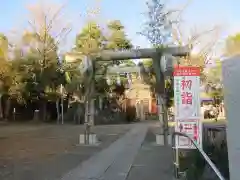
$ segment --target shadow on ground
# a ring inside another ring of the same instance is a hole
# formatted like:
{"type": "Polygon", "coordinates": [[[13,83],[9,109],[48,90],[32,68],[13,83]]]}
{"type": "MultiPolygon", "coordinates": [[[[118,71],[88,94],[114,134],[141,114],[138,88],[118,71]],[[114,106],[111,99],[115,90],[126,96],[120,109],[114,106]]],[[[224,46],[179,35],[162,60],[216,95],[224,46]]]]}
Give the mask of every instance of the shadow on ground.
{"type": "Polygon", "coordinates": [[[91,156],[105,148],[124,134],[132,127],[128,124],[126,125],[114,125],[98,126],[92,129],[98,136],[101,142],[99,146],[90,147],[88,146],[78,146],[78,140],[79,134],[84,132],[84,127],[80,126],[66,125],[62,126],[52,125],[40,125],[39,127],[33,126],[8,126],[0,127],[0,180],[52,180],[60,177],[67,172],[72,169],[91,156]]]}

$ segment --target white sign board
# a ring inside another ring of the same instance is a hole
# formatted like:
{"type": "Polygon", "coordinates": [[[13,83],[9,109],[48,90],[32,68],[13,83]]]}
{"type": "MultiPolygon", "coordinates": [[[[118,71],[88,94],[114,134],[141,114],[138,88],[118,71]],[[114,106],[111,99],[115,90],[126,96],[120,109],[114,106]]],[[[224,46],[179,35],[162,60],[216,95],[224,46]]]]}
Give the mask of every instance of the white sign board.
{"type": "MultiPolygon", "coordinates": [[[[201,122],[200,103],[200,69],[197,67],[178,67],[174,69],[174,87],[175,119],[176,122],[175,127],[175,131],[184,133],[188,135],[194,139],[197,144],[201,147],[202,145],[202,126],[201,122]]],[[[180,136],[176,138],[176,147],[183,149],[194,149],[192,142],[185,137],[180,137],[180,136]]]]}
{"type": "MultiPolygon", "coordinates": [[[[184,133],[188,135],[194,140],[195,140],[200,147],[201,145],[202,137],[202,133],[201,126],[202,128],[201,121],[198,119],[188,119],[190,120],[182,119],[178,119],[176,123],[175,131],[176,129],[176,131],[184,133]]],[[[177,146],[178,148],[185,149],[195,149],[195,148],[191,141],[187,138],[179,136],[176,140],[177,146]]]]}

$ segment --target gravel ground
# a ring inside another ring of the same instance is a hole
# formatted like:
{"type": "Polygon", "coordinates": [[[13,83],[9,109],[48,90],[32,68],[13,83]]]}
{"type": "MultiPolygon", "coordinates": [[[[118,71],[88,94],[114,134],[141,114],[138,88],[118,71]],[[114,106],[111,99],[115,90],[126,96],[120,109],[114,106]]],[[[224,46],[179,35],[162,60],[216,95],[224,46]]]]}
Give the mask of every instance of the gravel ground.
{"type": "Polygon", "coordinates": [[[52,180],[58,178],[63,174],[80,164],[80,163],[96,153],[109,146],[114,141],[127,132],[133,125],[128,124],[126,125],[115,125],[97,126],[91,130],[97,134],[101,144],[98,146],[78,146],[78,140],[79,134],[84,132],[84,126],[68,125],[40,125],[36,126],[32,125],[28,126],[16,125],[4,126],[0,126],[0,180],[52,180]]]}

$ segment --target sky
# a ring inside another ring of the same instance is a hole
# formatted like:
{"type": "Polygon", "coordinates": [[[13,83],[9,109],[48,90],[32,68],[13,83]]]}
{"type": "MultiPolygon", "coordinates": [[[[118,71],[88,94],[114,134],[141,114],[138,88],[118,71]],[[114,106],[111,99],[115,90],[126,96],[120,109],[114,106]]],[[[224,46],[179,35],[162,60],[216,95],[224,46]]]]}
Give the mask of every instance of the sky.
{"type": "MultiPolygon", "coordinates": [[[[117,19],[121,21],[125,27],[127,35],[134,45],[142,47],[149,47],[150,45],[148,41],[137,33],[143,28],[143,23],[146,18],[143,14],[146,10],[146,0],[49,0],[46,2],[59,3],[65,3],[66,5],[64,12],[63,18],[70,23],[71,23],[72,31],[67,40],[63,45],[65,50],[70,49],[73,45],[76,33],[79,32],[88,19],[93,18],[97,19],[100,23],[105,24],[109,21],[117,19]],[[98,14],[93,17],[89,15],[89,10],[96,9],[98,10],[98,14]]],[[[240,31],[240,20],[239,22],[240,12],[238,9],[240,6],[240,1],[236,0],[191,0],[189,4],[183,13],[181,27],[182,25],[181,31],[187,36],[191,32],[199,32],[207,30],[216,25],[221,27],[218,39],[221,40],[229,35],[240,31]]],[[[29,5],[40,1],[34,0],[4,0],[1,2],[0,31],[10,36],[17,34],[25,29],[28,23],[29,16],[27,8],[29,5]]],[[[189,0],[165,0],[169,9],[182,9],[189,0]]]]}

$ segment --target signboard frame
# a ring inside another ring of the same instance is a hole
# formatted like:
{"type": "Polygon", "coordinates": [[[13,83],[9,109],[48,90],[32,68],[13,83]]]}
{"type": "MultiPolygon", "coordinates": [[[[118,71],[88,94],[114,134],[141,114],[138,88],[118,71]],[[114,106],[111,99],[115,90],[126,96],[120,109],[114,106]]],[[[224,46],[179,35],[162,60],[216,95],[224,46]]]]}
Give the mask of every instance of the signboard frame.
{"type": "MultiPolygon", "coordinates": [[[[200,107],[200,67],[184,66],[179,66],[174,68],[174,74],[173,72],[174,80],[174,102],[175,106],[174,110],[175,118],[175,131],[184,133],[192,137],[199,146],[202,147],[202,127],[200,107]]],[[[183,149],[195,149],[194,145],[186,137],[182,137],[178,136],[176,139],[175,144],[176,148],[183,149]]]]}

